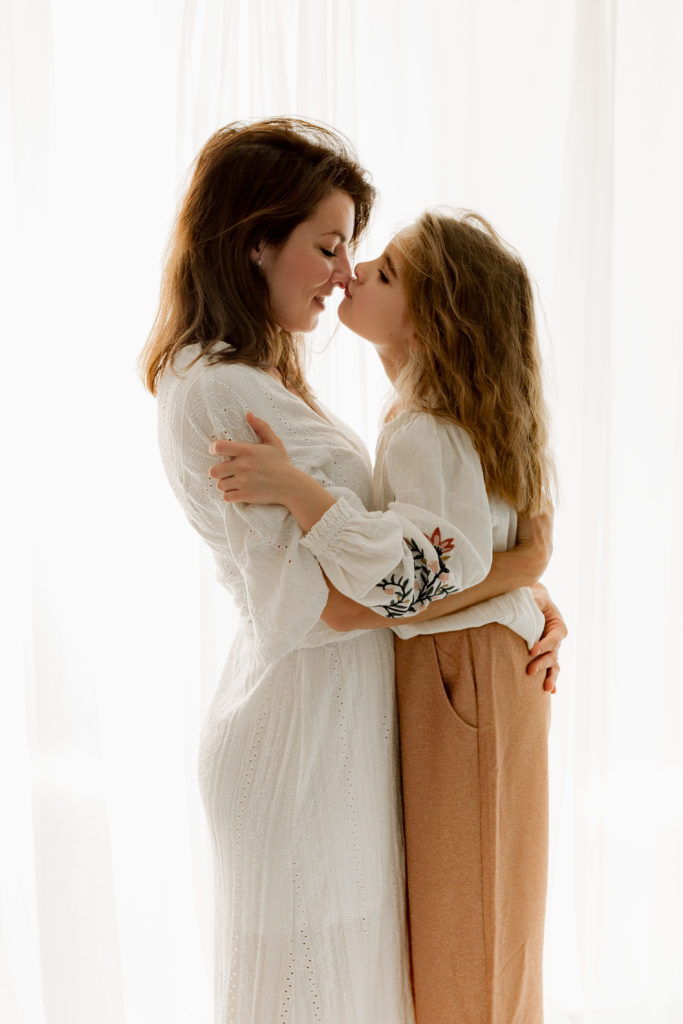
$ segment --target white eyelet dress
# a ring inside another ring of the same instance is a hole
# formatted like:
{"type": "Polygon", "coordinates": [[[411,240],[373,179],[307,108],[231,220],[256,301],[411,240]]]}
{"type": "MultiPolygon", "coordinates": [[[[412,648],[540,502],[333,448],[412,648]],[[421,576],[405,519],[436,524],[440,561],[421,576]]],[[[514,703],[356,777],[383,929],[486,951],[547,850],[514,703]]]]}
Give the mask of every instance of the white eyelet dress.
{"type": "Polygon", "coordinates": [[[404,855],[400,811],[392,634],[388,629],[347,635],[333,632],[319,621],[328,595],[323,576],[294,519],[281,507],[224,503],[207,471],[215,459],[208,451],[212,439],[256,440],[244,417],[248,410],[267,421],[284,441],[292,461],[356,507],[372,507],[371,467],[364,445],[338,421],[328,423],[263,371],[238,364],[209,364],[191,345],[162,377],[158,399],[160,448],[169,481],[189,520],[213,551],[220,581],[231,592],[242,617],[205,722],[200,751],[200,783],[213,838],[215,886],[215,1019],[218,1024],[413,1024],[405,917],[404,855]]]}

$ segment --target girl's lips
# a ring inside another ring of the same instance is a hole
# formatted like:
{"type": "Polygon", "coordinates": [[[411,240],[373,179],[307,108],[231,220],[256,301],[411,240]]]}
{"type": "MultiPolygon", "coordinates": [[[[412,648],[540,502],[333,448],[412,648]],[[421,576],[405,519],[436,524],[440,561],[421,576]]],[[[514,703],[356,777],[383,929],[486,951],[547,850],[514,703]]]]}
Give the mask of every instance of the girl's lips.
{"type": "Polygon", "coordinates": [[[344,291],[345,297],[346,299],[351,300],[352,297],[349,291],[348,287],[346,287],[344,291]]]}

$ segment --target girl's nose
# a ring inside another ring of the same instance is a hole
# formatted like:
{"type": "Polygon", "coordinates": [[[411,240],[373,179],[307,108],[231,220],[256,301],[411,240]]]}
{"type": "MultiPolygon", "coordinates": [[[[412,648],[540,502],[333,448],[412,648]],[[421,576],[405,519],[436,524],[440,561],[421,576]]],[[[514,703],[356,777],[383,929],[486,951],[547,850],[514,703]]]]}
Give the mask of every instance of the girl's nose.
{"type": "Polygon", "coordinates": [[[357,280],[362,283],[366,276],[366,263],[359,263],[355,265],[354,274],[357,280]]]}

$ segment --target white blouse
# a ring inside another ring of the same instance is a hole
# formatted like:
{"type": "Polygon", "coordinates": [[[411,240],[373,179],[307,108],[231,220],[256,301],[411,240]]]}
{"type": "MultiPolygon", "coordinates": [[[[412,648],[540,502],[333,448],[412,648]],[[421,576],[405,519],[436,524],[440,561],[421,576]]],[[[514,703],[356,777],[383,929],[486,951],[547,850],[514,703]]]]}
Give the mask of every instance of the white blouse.
{"type": "Polygon", "coordinates": [[[425,413],[405,412],[385,425],[378,441],[374,477],[375,502],[384,512],[362,512],[340,499],[302,540],[316,556],[330,580],[340,591],[378,612],[402,621],[392,628],[403,639],[423,633],[437,633],[500,622],[520,634],[531,647],[541,635],[545,621],[528,588],[515,590],[469,608],[428,622],[411,624],[409,619],[434,600],[477,584],[489,573],[493,551],[506,551],[516,543],[517,513],[505,502],[487,494],[480,462],[467,433],[457,425],[425,413]]]}

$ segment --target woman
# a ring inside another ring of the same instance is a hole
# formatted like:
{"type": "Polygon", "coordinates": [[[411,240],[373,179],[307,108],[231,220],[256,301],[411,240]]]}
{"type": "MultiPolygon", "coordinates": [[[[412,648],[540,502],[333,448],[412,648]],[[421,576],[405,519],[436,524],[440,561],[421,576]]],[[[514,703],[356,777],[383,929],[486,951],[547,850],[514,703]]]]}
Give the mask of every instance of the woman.
{"type": "MultiPolygon", "coordinates": [[[[147,386],[158,395],[160,446],[169,481],[190,522],[212,548],[221,582],[230,590],[241,613],[240,625],[204,727],[200,756],[200,783],[213,835],[216,897],[215,1020],[245,1024],[281,1021],[369,1024],[412,1021],[404,915],[403,849],[399,813],[392,642],[388,630],[340,636],[322,621],[334,611],[334,599],[312,553],[301,544],[301,529],[285,509],[226,505],[209,477],[211,440],[252,438],[244,419],[247,409],[268,420],[284,439],[293,462],[360,509],[372,500],[370,463],[362,444],[343,424],[316,404],[301,371],[297,335],[312,330],[334,286],[345,287],[350,277],[349,253],[367,222],[375,192],[341,139],[328,129],[289,119],[273,119],[248,126],[230,125],[216,133],[203,148],[180,211],[165,269],[159,312],[142,358],[147,386]]],[[[496,567],[489,584],[496,593],[509,587],[510,572],[529,582],[529,562],[520,551],[496,567]]]]}

